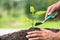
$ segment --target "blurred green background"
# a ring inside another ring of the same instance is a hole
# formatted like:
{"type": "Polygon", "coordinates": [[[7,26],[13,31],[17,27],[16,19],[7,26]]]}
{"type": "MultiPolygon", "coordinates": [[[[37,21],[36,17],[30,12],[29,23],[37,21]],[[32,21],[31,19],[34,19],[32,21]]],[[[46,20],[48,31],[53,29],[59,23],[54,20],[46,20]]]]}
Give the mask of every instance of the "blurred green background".
{"type": "MultiPolygon", "coordinates": [[[[0,28],[19,28],[20,29],[20,28],[29,28],[32,27],[32,19],[33,19],[32,14],[30,13],[30,6],[34,6],[35,9],[35,13],[36,13],[35,19],[34,19],[34,23],[38,22],[38,21],[41,21],[44,20],[45,14],[47,9],[49,5],[50,6],[52,4],[56,3],[58,0],[0,0],[0,28]]],[[[39,27],[39,28],[60,28],[60,17],[59,16],[55,19],[53,21],[52,19],[48,20],[47,22],[41,25],[37,26],[36,27],[39,27]]],[[[34,27],[35,27],[35,26],[34,27]]]]}

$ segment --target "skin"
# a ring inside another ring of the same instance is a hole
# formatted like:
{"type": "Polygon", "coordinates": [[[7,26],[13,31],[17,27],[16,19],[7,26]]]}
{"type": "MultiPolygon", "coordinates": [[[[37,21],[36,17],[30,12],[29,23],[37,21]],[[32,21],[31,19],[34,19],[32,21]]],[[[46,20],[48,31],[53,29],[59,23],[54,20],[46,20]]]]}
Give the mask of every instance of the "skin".
{"type": "Polygon", "coordinates": [[[51,14],[53,11],[58,10],[56,14],[54,14],[56,15],[51,18],[55,18],[59,15],[60,11],[60,1],[59,1],[56,3],[51,5],[47,8],[47,12],[46,13],[45,18],[47,18],[47,16],[51,14]]]}
{"type": "Polygon", "coordinates": [[[60,40],[60,31],[56,33],[55,36],[54,38],[53,36],[53,40],[60,40]]]}
{"type": "Polygon", "coordinates": [[[60,31],[56,33],[52,32],[52,31],[44,29],[41,29],[41,31],[37,31],[37,30],[26,33],[29,35],[25,36],[29,39],[27,40],[60,40],[60,31]]]}
{"type": "Polygon", "coordinates": [[[52,40],[55,36],[56,33],[53,32],[45,29],[41,29],[41,31],[37,31],[36,29],[36,31],[32,31],[27,33],[29,35],[25,36],[30,39],[27,40],[52,40]]]}
{"type": "MultiPolygon", "coordinates": [[[[53,32],[45,29],[44,29],[40,31],[34,30],[36,31],[32,31],[27,33],[29,35],[25,36],[29,39],[27,40],[60,40],[60,35],[59,37],[60,33],[60,32],[56,33],[53,32]]],[[[47,10],[45,18],[47,18],[47,16],[51,14],[53,11],[58,10],[60,9],[60,1],[58,1],[58,2],[48,7],[47,10]]],[[[51,18],[55,18],[59,15],[60,11],[57,11],[57,14],[54,14],[56,15],[51,18]]]]}

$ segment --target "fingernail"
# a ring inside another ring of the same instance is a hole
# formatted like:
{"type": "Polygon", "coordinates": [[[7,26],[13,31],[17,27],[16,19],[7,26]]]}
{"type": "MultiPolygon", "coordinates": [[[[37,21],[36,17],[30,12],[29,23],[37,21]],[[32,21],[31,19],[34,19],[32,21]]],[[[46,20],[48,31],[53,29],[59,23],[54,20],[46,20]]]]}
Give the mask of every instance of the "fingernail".
{"type": "Polygon", "coordinates": [[[27,38],[29,37],[27,36],[26,36],[27,38]]]}

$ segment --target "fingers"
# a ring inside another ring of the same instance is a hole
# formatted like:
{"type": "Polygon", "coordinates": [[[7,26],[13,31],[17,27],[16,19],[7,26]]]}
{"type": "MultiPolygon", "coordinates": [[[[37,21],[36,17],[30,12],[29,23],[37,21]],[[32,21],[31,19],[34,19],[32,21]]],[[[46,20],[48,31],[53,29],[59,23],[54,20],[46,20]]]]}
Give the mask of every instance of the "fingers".
{"type": "Polygon", "coordinates": [[[26,33],[29,35],[25,36],[28,38],[33,37],[41,37],[42,33],[42,31],[33,31],[26,33]]]}
{"type": "Polygon", "coordinates": [[[52,8],[52,6],[49,6],[47,9],[47,11],[45,17],[46,19],[48,15],[48,14],[52,8]]]}
{"type": "Polygon", "coordinates": [[[29,34],[33,34],[37,33],[38,34],[42,34],[42,31],[48,31],[45,29],[41,29],[41,31],[37,31],[37,30],[26,33],[29,34]]]}
{"type": "Polygon", "coordinates": [[[33,31],[26,33],[29,35],[25,36],[28,38],[33,37],[42,37],[46,35],[44,34],[49,32],[49,30],[43,29],[40,30],[42,31],[33,31]]]}
{"type": "Polygon", "coordinates": [[[30,34],[32,35],[28,35],[25,37],[29,38],[38,37],[42,37],[42,34],[30,34]]]}
{"type": "Polygon", "coordinates": [[[32,34],[36,33],[39,34],[37,33],[41,34],[41,31],[35,31],[37,30],[26,33],[28,34],[32,34]]]}
{"type": "MultiPolygon", "coordinates": [[[[49,14],[50,15],[53,11],[58,10],[60,10],[60,1],[48,7],[45,17],[45,20],[49,14]]],[[[56,15],[52,18],[54,18],[58,15],[56,13],[56,15]]]]}
{"type": "Polygon", "coordinates": [[[43,29],[39,29],[44,33],[52,32],[49,30],[43,29]]]}
{"type": "Polygon", "coordinates": [[[55,12],[55,6],[54,5],[56,4],[49,6],[46,13],[45,18],[46,19],[48,15],[50,15],[54,10],[55,12]]]}
{"type": "Polygon", "coordinates": [[[37,37],[35,38],[31,38],[28,40],[43,40],[43,38],[41,37],[37,37]]]}
{"type": "Polygon", "coordinates": [[[53,5],[51,9],[48,14],[49,15],[51,15],[52,12],[55,11],[55,7],[53,5]]]}
{"type": "Polygon", "coordinates": [[[29,35],[25,36],[30,40],[44,40],[48,39],[52,37],[52,35],[56,34],[55,33],[49,30],[43,29],[40,30],[42,31],[37,31],[37,30],[26,33],[29,35]]]}

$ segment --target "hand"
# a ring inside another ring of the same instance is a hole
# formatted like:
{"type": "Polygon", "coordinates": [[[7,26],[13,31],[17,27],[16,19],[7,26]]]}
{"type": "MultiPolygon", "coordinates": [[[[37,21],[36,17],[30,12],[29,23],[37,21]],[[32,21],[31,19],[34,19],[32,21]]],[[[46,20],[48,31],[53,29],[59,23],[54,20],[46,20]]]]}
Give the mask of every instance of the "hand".
{"type": "Polygon", "coordinates": [[[33,31],[26,33],[29,35],[25,36],[29,39],[27,40],[52,40],[55,34],[54,32],[44,29],[40,31],[35,30],[37,31],[33,31]]]}
{"type": "Polygon", "coordinates": [[[60,31],[58,32],[57,32],[53,40],[60,40],[60,31]]]}
{"type": "MultiPolygon", "coordinates": [[[[60,1],[58,1],[58,2],[48,7],[47,10],[45,18],[46,19],[48,15],[50,15],[53,11],[58,10],[60,9],[60,1]]],[[[59,10],[55,15],[56,16],[51,17],[53,18],[56,18],[60,12],[59,10]]]]}

